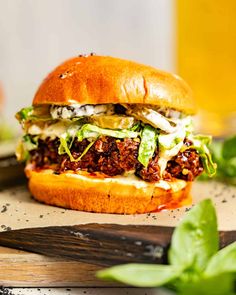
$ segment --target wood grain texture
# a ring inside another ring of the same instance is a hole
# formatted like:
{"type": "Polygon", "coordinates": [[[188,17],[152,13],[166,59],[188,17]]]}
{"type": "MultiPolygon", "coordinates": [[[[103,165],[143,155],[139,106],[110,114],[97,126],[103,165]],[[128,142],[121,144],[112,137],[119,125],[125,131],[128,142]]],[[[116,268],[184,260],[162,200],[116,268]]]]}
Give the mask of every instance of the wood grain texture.
{"type": "MultiPolygon", "coordinates": [[[[31,228],[4,232],[0,233],[0,245],[20,249],[26,250],[48,256],[67,259],[101,266],[107,266],[133,262],[146,263],[167,263],[167,254],[174,228],[169,227],[157,226],[104,224],[84,224],[86,225],[64,226],[37,228],[31,228]]],[[[226,232],[220,232],[221,247],[224,247],[236,240],[236,231],[230,231],[226,232]]]]}
{"type": "Polygon", "coordinates": [[[0,247],[0,285],[4,286],[19,287],[49,287],[76,286],[80,287],[93,286],[114,286],[114,284],[96,279],[95,274],[99,267],[91,264],[81,263],[77,261],[73,261],[57,258],[52,258],[41,255],[26,252],[2,247],[0,247]]]}
{"type": "Polygon", "coordinates": [[[167,263],[167,251],[173,230],[171,227],[145,226],[106,224],[87,224],[85,225],[65,226],[24,229],[4,232],[0,233],[0,245],[29,251],[42,254],[49,256],[60,257],[103,266],[107,266],[130,262],[151,263],[167,263]]]}

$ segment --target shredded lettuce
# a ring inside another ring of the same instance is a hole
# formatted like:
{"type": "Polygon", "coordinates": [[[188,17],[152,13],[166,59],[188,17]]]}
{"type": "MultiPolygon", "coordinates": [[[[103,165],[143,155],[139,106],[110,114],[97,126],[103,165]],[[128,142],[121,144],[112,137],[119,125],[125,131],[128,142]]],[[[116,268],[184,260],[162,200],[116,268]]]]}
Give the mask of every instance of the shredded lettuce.
{"type": "Polygon", "coordinates": [[[23,108],[18,112],[17,112],[15,116],[17,120],[21,122],[21,121],[25,121],[26,120],[31,116],[32,116],[33,112],[33,108],[32,106],[30,107],[23,108]]]}
{"type": "Polygon", "coordinates": [[[76,135],[79,141],[83,140],[85,138],[95,138],[101,135],[114,137],[117,138],[134,138],[138,137],[139,133],[140,132],[131,131],[126,129],[122,130],[116,130],[101,128],[95,125],[89,124],[84,124],[79,130],[76,135]]]}
{"type": "Polygon", "coordinates": [[[38,148],[38,136],[35,136],[33,137],[27,134],[22,137],[22,138],[19,142],[16,149],[16,155],[18,160],[20,161],[24,161],[28,160],[29,156],[29,151],[33,150],[38,148]]]}
{"type": "Polygon", "coordinates": [[[23,136],[22,141],[24,146],[26,150],[30,151],[36,149],[38,146],[38,137],[36,136],[33,137],[27,134],[23,136]]]}
{"type": "Polygon", "coordinates": [[[71,162],[72,161],[76,161],[76,160],[72,155],[70,151],[70,146],[72,145],[71,142],[71,138],[68,137],[67,133],[64,133],[60,138],[60,144],[58,148],[58,154],[61,155],[66,153],[69,157],[71,162]]]}
{"type": "Polygon", "coordinates": [[[138,161],[145,167],[147,167],[149,162],[153,155],[157,145],[157,130],[149,125],[145,125],[141,134],[141,142],[139,147],[138,156],[138,161]]]}
{"type": "Polygon", "coordinates": [[[208,147],[211,142],[212,138],[211,136],[203,135],[198,134],[200,135],[193,135],[190,139],[193,143],[194,144],[188,147],[184,147],[180,150],[183,151],[187,149],[195,149],[198,153],[200,157],[205,171],[209,176],[213,176],[216,172],[217,165],[213,162],[211,154],[208,147]]]}
{"type": "Polygon", "coordinates": [[[139,132],[137,132],[129,130],[114,130],[101,128],[97,126],[90,124],[85,124],[81,126],[79,125],[74,125],[73,127],[69,128],[67,132],[63,133],[60,137],[60,144],[58,150],[59,155],[67,153],[70,158],[71,161],[78,161],[85,155],[96,140],[98,137],[102,135],[109,136],[117,138],[135,138],[139,136],[139,132]],[[79,142],[86,138],[93,139],[93,140],[86,148],[79,158],[75,159],[72,154],[71,155],[70,149],[73,143],[75,136],[79,142]]]}

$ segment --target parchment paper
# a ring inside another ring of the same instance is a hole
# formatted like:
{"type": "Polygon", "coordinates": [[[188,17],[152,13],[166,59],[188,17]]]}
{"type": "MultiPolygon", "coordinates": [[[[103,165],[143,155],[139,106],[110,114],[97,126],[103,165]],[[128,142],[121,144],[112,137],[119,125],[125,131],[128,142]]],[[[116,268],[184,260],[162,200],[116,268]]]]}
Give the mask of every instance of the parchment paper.
{"type": "MultiPolygon", "coordinates": [[[[64,225],[70,225],[90,223],[106,223],[129,224],[161,225],[166,226],[176,226],[180,220],[191,207],[184,207],[180,209],[176,209],[171,211],[163,211],[158,213],[135,215],[125,215],[103,214],[81,212],[59,208],[39,203],[33,199],[28,191],[26,186],[20,186],[0,191],[0,231],[32,227],[38,227],[64,225]]],[[[236,187],[229,186],[224,184],[208,181],[210,182],[196,182],[193,186],[192,193],[194,204],[205,198],[211,198],[216,206],[219,226],[219,230],[236,230],[236,187]]]]}

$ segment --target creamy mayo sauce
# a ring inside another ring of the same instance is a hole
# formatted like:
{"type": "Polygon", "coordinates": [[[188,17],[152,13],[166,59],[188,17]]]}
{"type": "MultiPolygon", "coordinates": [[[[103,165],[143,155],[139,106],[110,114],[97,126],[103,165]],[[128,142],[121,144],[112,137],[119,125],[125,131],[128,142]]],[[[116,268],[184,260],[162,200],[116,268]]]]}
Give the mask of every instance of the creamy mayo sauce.
{"type": "Polygon", "coordinates": [[[74,104],[76,105],[62,106],[52,105],[50,109],[50,113],[53,119],[68,119],[78,117],[96,115],[110,115],[114,114],[114,105],[112,104],[99,104],[95,105],[85,104],[74,104]]]}
{"type": "MultiPolygon", "coordinates": [[[[160,188],[164,190],[171,190],[174,192],[178,191],[182,189],[186,186],[186,181],[178,179],[174,181],[170,182],[162,180],[158,181],[159,182],[150,183],[138,178],[134,175],[123,176],[105,177],[101,174],[96,172],[95,176],[91,176],[88,172],[82,171],[75,173],[70,173],[68,172],[61,174],[69,178],[75,178],[80,179],[86,181],[89,177],[89,180],[95,183],[118,183],[127,185],[134,186],[139,189],[143,188],[144,189],[152,184],[155,188],[156,187],[160,188]]],[[[49,169],[44,169],[46,170],[41,170],[40,173],[53,174],[53,170],[49,169]]]]}
{"type": "Polygon", "coordinates": [[[54,124],[48,125],[48,126],[46,125],[43,127],[36,124],[31,125],[28,129],[27,133],[31,135],[39,135],[41,139],[45,139],[48,137],[52,139],[56,139],[54,138],[58,137],[62,136],[60,135],[66,132],[68,128],[68,123],[61,121],[54,124]]]}

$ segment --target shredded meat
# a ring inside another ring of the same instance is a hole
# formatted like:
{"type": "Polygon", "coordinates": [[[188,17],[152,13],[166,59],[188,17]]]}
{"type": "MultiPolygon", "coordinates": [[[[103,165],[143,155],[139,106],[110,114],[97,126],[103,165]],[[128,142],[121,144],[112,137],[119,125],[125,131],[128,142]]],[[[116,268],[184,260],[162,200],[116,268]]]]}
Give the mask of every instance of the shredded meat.
{"type": "Polygon", "coordinates": [[[190,149],[183,152],[179,152],[177,156],[172,160],[168,162],[166,172],[170,174],[172,177],[179,178],[183,179],[187,181],[193,181],[195,177],[196,177],[201,173],[203,172],[203,169],[201,161],[198,155],[195,150],[190,149]]]}
{"type": "Polygon", "coordinates": [[[158,150],[156,150],[153,158],[149,163],[148,167],[146,168],[144,167],[140,164],[136,171],[136,175],[140,177],[144,180],[147,181],[152,182],[160,180],[161,176],[160,175],[160,169],[158,163],[158,158],[159,160],[158,154],[158,150]]]}
{"type": "MultiPolygon", "coordinates": [[[[111,137],[106,136],[98,138],[88,151],[79,161],[70,161],[68,154],[58,155],[59,139],[51,140],[48,137],[45,141],[39,140],[38,148],[30,152],[31,156],[31,161],[35,166],[37,168],[48,168],[52,166],[58,174],[59,173],[69,170],[77,171],[80,170],[85,170],[89,172],[101,172],[109,176],[121,175],[127,172],[132,171],[139,177],[146,181],[152,182],[160,180],[160,169],[158,165],[158,161],[159,153],[157,148],[146,169],[138,160],[138,152],[140,141],[138,138],[134,139],[127,138],[123,139],[118,139],[111,137]]],[[[187,149],[186,151],[177,153],[179,154],[167,163],[167,167],[162,176],[164,179],[169,180],[173,177],[186,180],[191,181],[203,171],[201,160],[197,152],[192,149],[187,149]]],[[[70,150],[74,158],[78,159],[90,142],[86,138],[83,141],[79,142],[75,140],[70,150]]],[[[184,145],[188,146],[192,143],[186,140],[184,145]]]]}

